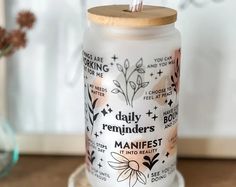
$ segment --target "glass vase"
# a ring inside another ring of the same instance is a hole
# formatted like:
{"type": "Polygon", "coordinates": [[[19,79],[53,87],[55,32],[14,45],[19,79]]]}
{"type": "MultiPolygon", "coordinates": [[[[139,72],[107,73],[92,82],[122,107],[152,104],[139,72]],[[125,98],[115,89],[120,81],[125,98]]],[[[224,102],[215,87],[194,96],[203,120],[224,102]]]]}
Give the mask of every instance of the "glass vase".
{"type": "Polygon", "coordinates": [[[18,159],[18,149],[14,133],[9,125],[5,120],[1,118],[0,121],[0,178],[8,174],[12,167],[17,163],[18,159]]]}

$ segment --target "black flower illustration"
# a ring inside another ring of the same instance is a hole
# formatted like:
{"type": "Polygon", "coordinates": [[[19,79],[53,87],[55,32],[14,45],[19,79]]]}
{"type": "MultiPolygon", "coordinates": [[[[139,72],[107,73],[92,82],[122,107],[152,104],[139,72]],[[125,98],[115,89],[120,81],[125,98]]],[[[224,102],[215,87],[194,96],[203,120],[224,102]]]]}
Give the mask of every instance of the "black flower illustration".
{"type": "Polygon", "coordinates": [[[121,172],[117,179],[118,182],[123,182],[121,181],[129,180],[129,187],[134,187],[137,182],[139,182],[145,185],[147,182],[146,176],[139,170],[139,164],[134,160],[129,160],[125,157],[117,153],[113,152],[112,151],[111,156],[116,160],[115,162],[111,161],[110,161],[107,163],[111,166],[110,167],[116,170],[120,170],[121,172]]]}

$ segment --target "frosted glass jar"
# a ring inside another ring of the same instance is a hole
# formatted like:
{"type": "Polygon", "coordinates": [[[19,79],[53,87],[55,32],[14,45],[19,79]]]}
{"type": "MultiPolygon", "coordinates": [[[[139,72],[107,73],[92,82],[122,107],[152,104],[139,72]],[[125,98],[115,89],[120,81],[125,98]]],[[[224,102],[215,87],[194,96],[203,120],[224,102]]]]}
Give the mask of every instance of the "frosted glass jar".
{"type": "Polygon", "coordinates": [[[86,147],[87,151],[86,160],[88,180],[93,187],[118,187],[123,186],[134,187],[172,187],[176,176],[177,146],[176,148],[178,120],[179,88],[181,44],[179,31],[175,27],[177,14],[175,10],[161,7],[145,6],[142,13],[133,13],[127,12],[128,6],[122,5],[118,6],[106,6],[89,9],[89,26],[84,37],[83,56],[85,80],[85,110],[86,132],[86,147]]]}

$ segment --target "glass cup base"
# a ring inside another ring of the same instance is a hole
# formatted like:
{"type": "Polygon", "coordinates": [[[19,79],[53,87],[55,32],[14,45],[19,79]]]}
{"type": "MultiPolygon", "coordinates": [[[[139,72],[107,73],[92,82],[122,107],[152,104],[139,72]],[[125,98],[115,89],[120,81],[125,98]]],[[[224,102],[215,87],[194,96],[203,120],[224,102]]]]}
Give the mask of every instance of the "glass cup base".
{"type": "MultiPolygon", "coordinates": [[[[81,165],[74,173],[73,172],[69,178],[68,185],[68,187],[91,187],[91,186],[88,182],[87,178],[86,177],[85,169],[85,165],[81,165]]],[[[185,184],[184,179],[180,172],[177,172],[177,174],[174,182],[172,186],[173,187],[185,187],[185,184]]]]}

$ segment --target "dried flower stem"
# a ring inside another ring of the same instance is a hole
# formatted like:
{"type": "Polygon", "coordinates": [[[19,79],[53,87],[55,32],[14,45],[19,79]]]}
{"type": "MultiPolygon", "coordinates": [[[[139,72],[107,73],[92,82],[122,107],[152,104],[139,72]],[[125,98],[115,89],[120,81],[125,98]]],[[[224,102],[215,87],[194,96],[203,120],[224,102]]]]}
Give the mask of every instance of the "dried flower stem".
{"type": "Polygon", "coordinates": [[[6,49],[1,50],[0,55],[0,59],[5,56],[7,56],[7,53],[8,55],[13,48],[12,46],[9,46],[5,48],[6,49]]]}
{"type": "Polygon", "coordinates": [[[26,35],[28,30],[32,29],[36,20],[36,18],[34,14],[29,11],[22,11],[20,12],[19,12],[16,20],[17,24],[17,29],[16,29],[9,31],[8,31],[4,28],[0,27],[0,58],[4,57],[5,56],[9,56],[11,55],[18,50],[22,48],[25,48],[27,43],[27,39],[26,35]]]}

